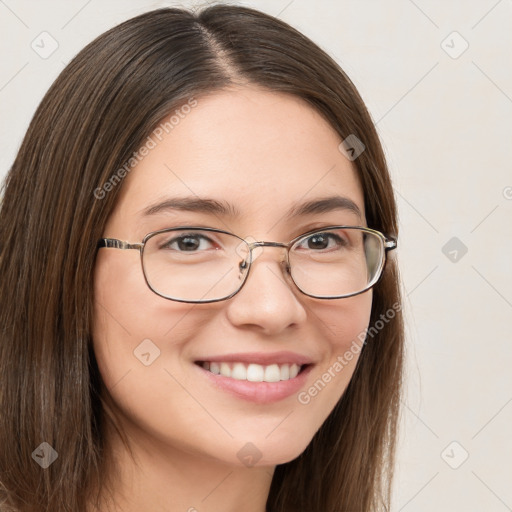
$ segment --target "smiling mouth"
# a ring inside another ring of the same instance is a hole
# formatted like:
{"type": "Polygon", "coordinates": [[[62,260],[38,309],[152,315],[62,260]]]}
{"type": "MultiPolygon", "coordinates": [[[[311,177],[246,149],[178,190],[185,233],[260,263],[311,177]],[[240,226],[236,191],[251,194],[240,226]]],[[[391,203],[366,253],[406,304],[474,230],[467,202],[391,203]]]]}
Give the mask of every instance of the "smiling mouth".
{"type": "Polygon", "coordinates": [[[285,381],[293,379],[305,369],[309,364],[300,365],[293,363],[262,365],[253,363],[233,362],[219,362],[197,361],[194,363],[215,375],[218,375],[240,381],[257,382],[276,382],[285,381]]]}

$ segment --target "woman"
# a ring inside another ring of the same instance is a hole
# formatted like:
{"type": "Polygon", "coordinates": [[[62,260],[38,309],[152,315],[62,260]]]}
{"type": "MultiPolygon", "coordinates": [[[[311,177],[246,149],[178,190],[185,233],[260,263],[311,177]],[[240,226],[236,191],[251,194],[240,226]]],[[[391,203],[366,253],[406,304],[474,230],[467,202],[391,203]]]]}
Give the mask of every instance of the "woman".
{"type": "Polygon", "coordinates": [[[130,19],[91,42],[62,72],[39,106],[6,181],[1,212],[1,353],[2,391],[0,480],[5,511],[178,511],[317,512],[389,510],[402,370],[403,334],[397,267],[389,251],[396,246],[397,226],[395,202],[383,152],[370,117],[355,88],[336,63],[309,40],[282,21],[248,8],[218,5],[194,14],[181,9],[161,9],[130,19]]]}

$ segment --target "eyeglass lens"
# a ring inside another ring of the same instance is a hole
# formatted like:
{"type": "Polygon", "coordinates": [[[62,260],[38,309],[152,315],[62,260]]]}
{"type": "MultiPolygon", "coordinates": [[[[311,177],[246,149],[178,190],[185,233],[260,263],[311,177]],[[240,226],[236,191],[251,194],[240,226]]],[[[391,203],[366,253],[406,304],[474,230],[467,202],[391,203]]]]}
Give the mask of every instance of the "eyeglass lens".
{"type": "MultiPolygon", "coordinates": [[[[210,301],[225,298],[236,292],[242,285],[248,272],[250,255],[248,244],[236,236],[228,233],[195,229],[168,230],[154,235],[146,241],[143,253],[143,268],[148,285],[157,293],[168,298],[189,301],[210,301]]],[[[350,295],[365,290],[377,279],[382,266],[384,255],[383,241],[378,234],[356,228],[341,228],[324,231],[320,231],[304,236],[295,242],[289,251],[290,273],[295,284],[306,294],[318,297],[334,297],[350,295]]]]}

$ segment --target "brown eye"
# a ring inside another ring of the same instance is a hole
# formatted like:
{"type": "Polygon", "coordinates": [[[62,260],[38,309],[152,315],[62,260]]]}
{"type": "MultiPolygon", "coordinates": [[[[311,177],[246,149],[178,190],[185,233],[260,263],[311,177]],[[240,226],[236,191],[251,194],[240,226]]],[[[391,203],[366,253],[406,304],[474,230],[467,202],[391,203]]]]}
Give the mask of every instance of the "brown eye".
{"type": "Polygon", "coordinates": [[[318,251],[328,249],[335,249],[344,247],[347,243],[346,240],[341,237],[337,234],[330,232],[325,232],[323,233],[316,233],[305,238],[299,243],[299,247],[307,250],[318,251]]]}
{"type": "Polygon", "coordinates": [[[181,252],[198,252],[201,250],[205,250],[211,248],[207,246],[213,242],[206,236],[198,234],[186,234],[175,237],[160,245],[160,249],[166,249],[175,250],[181,252]]]}

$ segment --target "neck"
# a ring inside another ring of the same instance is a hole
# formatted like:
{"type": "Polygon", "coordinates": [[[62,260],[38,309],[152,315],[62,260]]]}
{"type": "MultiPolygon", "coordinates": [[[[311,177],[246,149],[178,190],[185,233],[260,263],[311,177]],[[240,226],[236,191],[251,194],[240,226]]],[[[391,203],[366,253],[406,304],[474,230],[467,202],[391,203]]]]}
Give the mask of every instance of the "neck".
{"type": "Polygon", "coordinates": [[[111,493],[107,495],[102,491],[99,512],[140,512],[140,510],[150,510],[154,512],[240,512],[265,512],[267,499],[275,467],[256,467],[234,466],[219,460],[211,458],[206,454],[196,452],[193,447],[181,446],[173,446],[139,431],[133,426],[125,430],[132,448],[133,458],[113,429],[107,428],[106,437],[106,445],[111,452],[107,476],[112,483],[111,493]]]}

